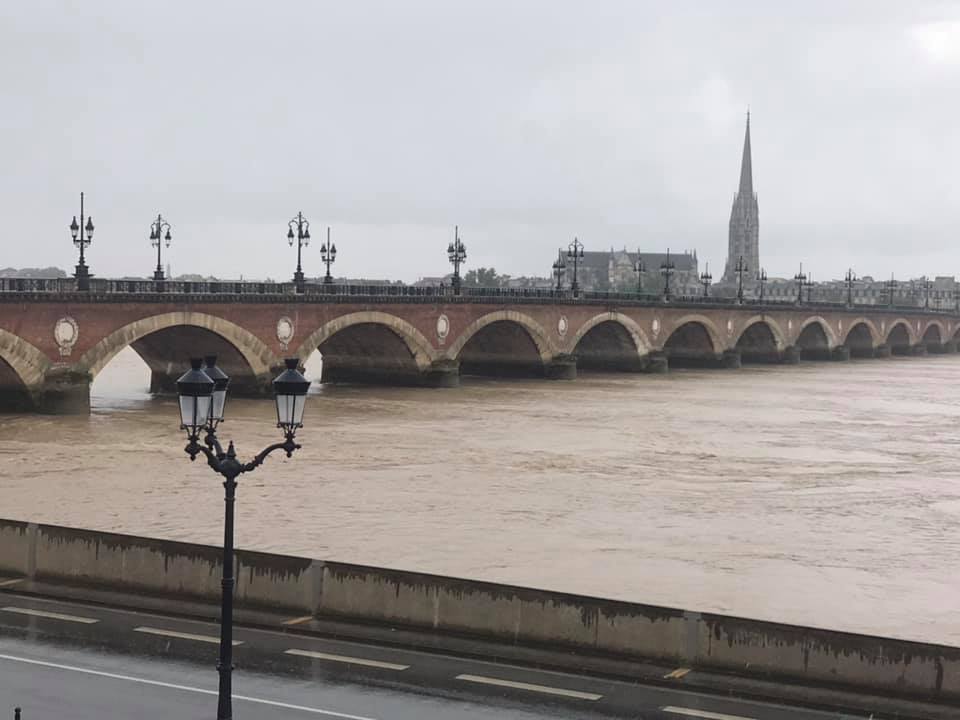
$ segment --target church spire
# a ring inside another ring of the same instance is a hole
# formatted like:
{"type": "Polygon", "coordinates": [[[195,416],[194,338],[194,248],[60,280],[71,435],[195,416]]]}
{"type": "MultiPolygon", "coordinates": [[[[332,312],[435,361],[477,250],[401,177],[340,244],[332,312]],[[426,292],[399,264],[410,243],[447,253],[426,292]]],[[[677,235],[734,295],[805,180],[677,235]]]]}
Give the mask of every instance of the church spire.
{"type": "Polygon", "coordinates": [[[744,144],[739,185],[739,193],[745,195],[745,197],[752,197],[753,193],[752,172],[752,161],[750,137],[750,113],[748,108],[747,114],[744,144]]]}

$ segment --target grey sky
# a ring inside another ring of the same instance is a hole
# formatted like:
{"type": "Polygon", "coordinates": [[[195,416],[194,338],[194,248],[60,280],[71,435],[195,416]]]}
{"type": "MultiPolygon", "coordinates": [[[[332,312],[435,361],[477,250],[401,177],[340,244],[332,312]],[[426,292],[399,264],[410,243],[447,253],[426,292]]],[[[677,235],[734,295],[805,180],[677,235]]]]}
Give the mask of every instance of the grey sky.
{"type": "Polygon", "coordinates": [[[0,77],[3,91],[2,184],[4,240],[0,266],[69,266],[76,262],[67,227],[85,189],[97,229],[88,262],[98,276],[151,273],[148,222],[160,210],[173,225],[174,243],[168,255],[173,271],[288,279],[296,259],[285,241],[286,221],[300,209],[311,219],[315,241],[304,255],[307,274],[321,274],[318,241],[328,223],[340,250],[336,274],[409,279],[446,272],[445,247],[459,222],[472,266],[485,265],[513,274],[546,274],[557,247],[579,235],[589,249],[629,246],[652,250],[696,248],[719,277],[725,258],[729,209],[737,182],[746,106],[753,114],[754,180],[760,200],[760,259],[770,275],[792,275],[801,259],[817,279],[842,276],[847,266],[880,276],[960,273],[960,184],[956,178],[960,149],[960,2],[520,2],[424,2],[31,2],[0,6],[0,77]]]}

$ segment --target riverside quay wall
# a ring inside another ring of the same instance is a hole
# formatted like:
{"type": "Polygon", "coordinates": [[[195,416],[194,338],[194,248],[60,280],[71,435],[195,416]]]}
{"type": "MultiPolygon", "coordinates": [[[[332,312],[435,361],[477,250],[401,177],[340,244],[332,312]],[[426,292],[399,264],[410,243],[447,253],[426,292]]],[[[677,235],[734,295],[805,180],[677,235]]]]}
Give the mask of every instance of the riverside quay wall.
{"type": "MultiPolygon", "coordinates": [[[[576,666],[576,652],[630,660],[658,660],[693,667],[760,676],[808,685],[825,685],[953,704],[960,701],[960,648],[877,637],[463,579],[241,550],[236,558],[237,606],[399,627],[428,634],[446,633],[514,645],[569,650],[571,666],[576,666]]],[[[221,550],[216,547],[0,519],[0,574],[55,586],[86,587],[122,593],[127,597],[168,598],[172,612],[179,602],[218,602],[220,593],[221,550]]]]}

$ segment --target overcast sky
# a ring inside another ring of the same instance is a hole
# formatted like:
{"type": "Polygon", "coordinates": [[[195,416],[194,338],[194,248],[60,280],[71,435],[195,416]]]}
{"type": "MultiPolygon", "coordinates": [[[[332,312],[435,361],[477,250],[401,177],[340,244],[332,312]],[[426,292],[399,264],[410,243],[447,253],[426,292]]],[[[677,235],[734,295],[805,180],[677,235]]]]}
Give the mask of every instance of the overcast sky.
{"type": "Polygon", "coordinates": [[[148,224],[159,211],[173,224],[172,271],[288,279],[296,256],[286,243],[287,221],[300,209],[312,222],[313,244],[304,251],[307,275],[321,274],[319,238],[329,223],[340,252],[334,271],[339,276],[410,279],[447,272],[445,248],[459,222],[471,267],[490,266],[511,274],[547,274],[557,248],[578,235],[589,249],[697,250],[718,277],[726,255],[728,217],[738,178],[745,110],[751,107],[755,186],[760,200],[760,259],[770,275],[792,275],[801,260],[817,280],[842,276],[847,267],[877,275],[960,274],[960,2],[771,2],[509,1],[273,2],[50,2],[34,0],[0,5],[2,243],[0,266],[74,265],[68,226],[84,189],[97,228],[88,261],[97,276],[150,275],[155,261],[148,241],[148,224]]]}

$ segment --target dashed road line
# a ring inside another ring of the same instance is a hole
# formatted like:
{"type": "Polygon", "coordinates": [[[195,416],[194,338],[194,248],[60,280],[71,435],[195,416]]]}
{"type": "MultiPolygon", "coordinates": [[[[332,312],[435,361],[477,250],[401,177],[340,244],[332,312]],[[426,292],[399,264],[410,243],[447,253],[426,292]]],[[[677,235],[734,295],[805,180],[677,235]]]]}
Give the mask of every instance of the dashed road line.
{"type": "MultiPolygon", "coordinates": [[[[218,637],[205,635],[181,632],[143,626],[134,628],[134,631],[142,633],[183,639],[192,640],[214,644],[219,644],[220,640],[218,637]]],[[[232,640],[232,646],[240,645],[244,641],[232,640]]]]}
{"type": "MultiPolygon", "coordinates": [[[[219,691],[153,680],[62,664],[3,654],[0,654],[0,660],[12,661],[113,679],[136,683],[214,696],[218,695],[219,691]]],[[[375,718],[312,707],[292,704],[278,701],[234,694],[232,699],[310,713],[347,720],[377,720],[375,718]]]]}
{"type": "Polygon", "coordinates": [[[281,624],[286,625],[295,625],[304,623],[313,620],[313,616],[303,616],[301,617],[293,618],[282,622],[281,624]]]}
{"type": "Polygon", "coordinates": [[[601,699],[603,695],[548,686],[527,683],[469,674],[460,674],[454,679],[477,683],[524,690],[579,699],[594,701],[601,699]]]}
{"type": "Polygon", "coordinates": [[[748,717],[701,710],[671,706],[665,706],[660,708],[664,712],[690,717],[701,718],[705,720],[755,720],[748,717]]]}
{"type": "Polygon", "coordinates": [[[99,623],[98,619],[83,617],[72,615],[32,609],[28,608],[14,607],[10,606],[0,608],[0,611],[65,621],[84,624],[90,624],[99,623]]]}
{"type": "Polygon", "coordinates": [[[287,649],[284,654],[331,661],[400,671],[408,669],[410,666],[406,665],[354,657],[297,649],[287,649]]]}
{"type": "Polygon", "coordinates": [[[678,668],[663,676],[665,680],[666,679],[680,679],[687,675],[692,670],[689,668],[678,668]]]}

